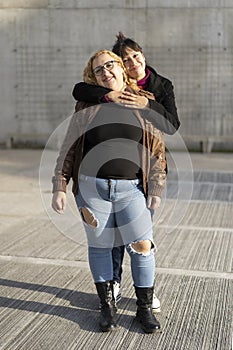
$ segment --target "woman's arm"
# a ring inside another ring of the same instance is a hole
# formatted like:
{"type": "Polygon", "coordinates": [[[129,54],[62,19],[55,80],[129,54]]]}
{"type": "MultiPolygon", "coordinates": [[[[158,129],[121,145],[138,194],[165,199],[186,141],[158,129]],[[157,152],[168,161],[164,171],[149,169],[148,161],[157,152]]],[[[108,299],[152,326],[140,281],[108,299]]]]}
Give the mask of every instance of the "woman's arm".
{"type": "Polygon", "coordinates": [[[76,152],[77,148],[79,144],[81,135],[80,126],[80,118],[85,119],[85,109],[89,105],[85,103],[79,102],[77,104],[77,112],[73,114],[71,119],[63,142],[57,159],[53,179],[52,177],[53,189],[53,193],[57,191],[61,191],[66,192],[66,187],[73,173],[73,169],[76,152]]]}
{"type": "Polygon", "coordinates": [[[180,123],[178,116],[175,102],[175,98],[172,84],[167,80],[168,89],[165,90],[164,88],[158,96],[158,101],[155,97],[151,92],[140,90],[135,94],[131,92],[127,91],[122,92],[121,101],[124,105],[130,107],[140,108],[149,107],[143,111],[143,115],[146,119],[152,123],[154,127],[160,130],[165,133],[169,134],[173,134],[179,129],[180,123]]]}
{"type": "MultiPolygon", "coordinates": [[[[71,177],[74,161],[74,153],[76,142],[71,146],[67,153],[67,147],[69,147],[69,143],[67,135],[70,135],[69,131],[71,127],[69,127],[64,141],[60,152],[58,157],[55,169],[55,174],[52,179],[53,187],[52,194],[53,192],[52,203],[52,208],[59,214],[63,214],[65,210],[66,206],[66,188],[69,181],[71,177]]],[[[72,120],[70,124],[72,124],[72,120]]]]}
{"type": "Polygon", "coordinates": [[[175,133],[178,129],[180,125],[179,117],[178,117],[173,86],[171,82],[167,80],[166,85],[161,93],[159,100],[155,99],[156,100],[149,100],[149,108],[151,109],[151,113],[149,113],[147,119],[152,122],[154,126],[163,132],[171,135],[175,133]]]}
{"type": "Polygon", "coordinates": [[[75,100],[80,101],[82,101],[92,103],[102,103],[103,101],[104,96],[111,91],[110,89],[102,87],[103,86],[89,84],[82,82],[76,84],[73,90],[72,94],[75,100]]]}
{"type": "Polygon", "coordinates": [[[152,142],[150,148],[150,162],[148,172],[148,180],[147,178],[148,186],[148,199],[151,197],[162,197],[162,193],[165,187],[166,183],[166,166],[165,147],[163,134],[159,130],[151,129],[150,133],[150,137],[152,137],[152,142]]]}
{"type": "Polygon", "coordinates": [[[120,92],[115,92],[113,93],[118,94],[115,98],[111,98],[110,95],[113,91],[109,89],[97,85],[93,85],[82,82],[76,84],[73,90],[73,97],[78,101],[82,101],[94,103],[102,103],[107,101],[103,98],[107,95],[114,102],[122,103],[129,107],[136,107],[142,108],[147,107],[149,108],[145,114],[146,119],[154,124],[153,125],[164,133],[172,135],[178,130],[180,123],[175,102],[175,98],[172,83],[167,79],[166,85],[162,90],[160,96],[159,101],[150,98],[146,98],[146,92],[141,91],[142,96],[126,91],[120,95],[120,92]],[[139,101],[144,97],[144,102],[139,101]]]}

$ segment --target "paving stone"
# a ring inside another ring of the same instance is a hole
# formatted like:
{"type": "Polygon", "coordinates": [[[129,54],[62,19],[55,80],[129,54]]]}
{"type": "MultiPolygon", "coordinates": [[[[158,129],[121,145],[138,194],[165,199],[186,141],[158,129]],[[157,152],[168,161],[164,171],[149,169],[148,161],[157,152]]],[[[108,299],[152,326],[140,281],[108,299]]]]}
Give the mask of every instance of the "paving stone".
{"type": "MultiPolygon", "coordinates": [[[[167,197],[155,215],[154,238],[158,248],[156,255],[157,272],[155,278],[155,291],[161,302],[162,312],[157,316],[162,326],[162,333],[154,334],[144,334],[135,320],[136,303],[130,269],[129,257],[125,254],[122,288],[122,299],[119,305],[118,316],[119,329],[112,333],[101,333],[98,326],[98,300],[87,261],[87,247],[80,217],[74,224],[69,222],[71,216],[67,216],[65,225],[60,229],[42,205],[38,179],[38,170],[41,151],[12,151],[0,151],[0,172],[6,184],[0,191],[0,320],[0,350],[89,350],[93,349],[156,350],[230,350],[232,338],[232,308],[233,288],[232,265],[233,232],[232,173],[231,169],[232,159],[230,155],[213,155],[191,154],[194,166],[194,181],[190,184],[190,174],[182,174],[180,184],[184,191],[179,195],[176,172],[171,166],[168,180],[167,197]],[[193,192],[189,198],[190,188],[193,184],[193,192]]],[[[43,194],[48,204],[51,197],[49,186],[43,194]]],[[[182,154],[177,155],[182,165],[182,154]]],[[[75,211],[71,200],[70,209],[75,211]]]]}

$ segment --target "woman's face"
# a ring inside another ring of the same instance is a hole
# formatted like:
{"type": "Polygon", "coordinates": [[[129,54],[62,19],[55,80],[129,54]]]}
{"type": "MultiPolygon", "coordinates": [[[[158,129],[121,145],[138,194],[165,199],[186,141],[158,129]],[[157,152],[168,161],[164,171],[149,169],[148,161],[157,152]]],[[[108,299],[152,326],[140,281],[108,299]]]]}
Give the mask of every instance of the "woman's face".
{"type": "Polygon", "coordinates": [[[123,59],[123,62],[127,71],[128,75],[132,78],[138,81],[139,80],[145,77],[146,73],[145,72],[146,65],[145,60],[145,56],[139,51],[135,51],[130,48],[126,47],[128,48],[125,51],[126,53],[123,59]]]}
{"type": "Polygon", "coordinates": [[[112,90],[121,91],[124,87],[123,70],[121,66],[116,62],[115,62],[113,57],[108,54],[104,53],[93,60],[92,67],[98,85],[108,88],[112,90]]]}

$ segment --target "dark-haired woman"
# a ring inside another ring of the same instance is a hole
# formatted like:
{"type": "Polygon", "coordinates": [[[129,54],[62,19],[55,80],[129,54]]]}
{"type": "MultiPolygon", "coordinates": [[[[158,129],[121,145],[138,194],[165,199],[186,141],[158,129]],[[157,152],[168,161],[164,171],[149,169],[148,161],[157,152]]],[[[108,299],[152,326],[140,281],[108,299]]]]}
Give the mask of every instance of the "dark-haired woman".
{"type": "Polygon", "coordinates": [[[135,80],[139,88],[153,93],[155,100],[152,100],[145,97],[143,104],[141,100],[141,97],[126,91],[110,91],[110,89],[104,88],[99,86],[95,86],[82,82],[76,84],[73,90],[73,96],[78,102],[80,100],[92,103],[102,103],[108,100],[119,103],[124,103],[128,105],[140,105],[140,107],[148,107],[156,113],[151,113],[150,117],[155,127],[168,134],[172,135],[177,131],[180,125],[179,117],[178,117],[173,86],[170,80],[158,74],[151,66],[147,65],[145,56],[141,47],[138,43],[131,39],[126,37],[120,32],[114,45],[112,51],[122,58],[128,75],[131,78],[135,80]]]}

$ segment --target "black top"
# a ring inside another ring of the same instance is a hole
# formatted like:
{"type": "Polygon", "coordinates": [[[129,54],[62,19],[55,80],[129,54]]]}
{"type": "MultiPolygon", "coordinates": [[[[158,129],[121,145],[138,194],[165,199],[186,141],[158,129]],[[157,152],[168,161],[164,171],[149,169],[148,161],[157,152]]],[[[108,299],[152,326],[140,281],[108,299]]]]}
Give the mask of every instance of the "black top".
{"type": "Polygon", "coordinates": [[[132,110],[115,104],[110,103],[103,105],[96,115],[85,134],[83,158],[80,171],[82,174],[102,178],[133,179],[141,177],[141,149],[142,131],[141,126],[137,118],[134,114],[132,110]]]}
{"type": "MultiPolygon", "coordinates": [[[[149,99],[149,108],[145,116],[147,120],[151,121],[155,127],[164,132],[168,134],[174,134],[178,129],[180,125],[179,117],[178,117],[173,87],[172,82],[166,78],[160,75],[151,67],[147,66],[151,73],[148,79],[146,88],[145,90],[154,93],[155,101],[149,99]]],[[[72,93],[75,100],[79,101],[83,101],[93,103],[102,103],[103,96],[112,90],[96,85],[92,85],[82,82],[76,84],[74,88],[72,93]]]]}

